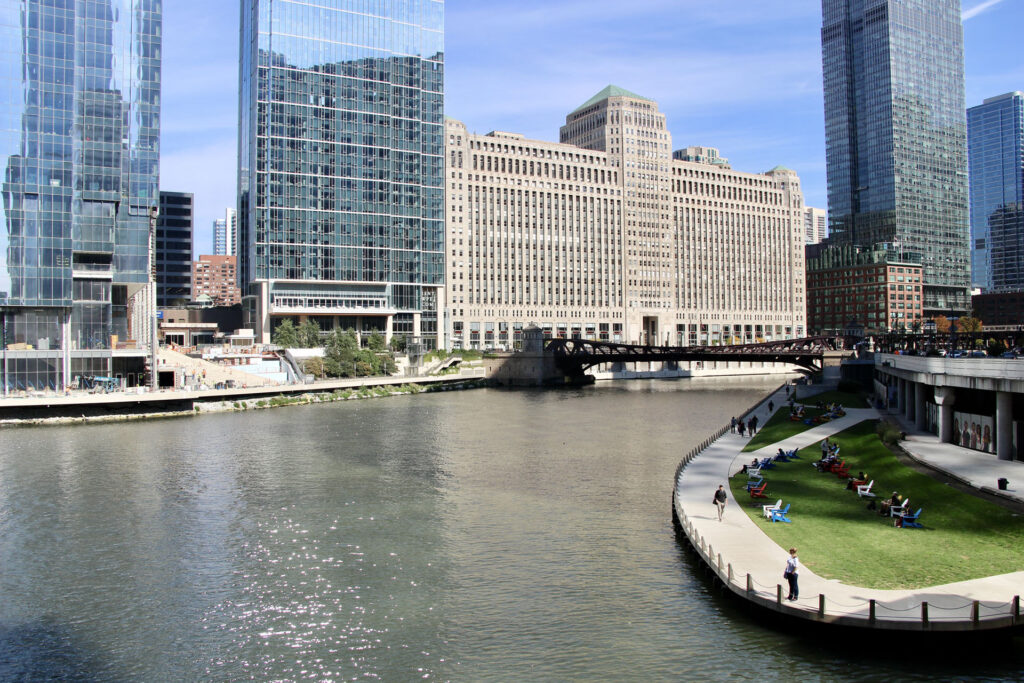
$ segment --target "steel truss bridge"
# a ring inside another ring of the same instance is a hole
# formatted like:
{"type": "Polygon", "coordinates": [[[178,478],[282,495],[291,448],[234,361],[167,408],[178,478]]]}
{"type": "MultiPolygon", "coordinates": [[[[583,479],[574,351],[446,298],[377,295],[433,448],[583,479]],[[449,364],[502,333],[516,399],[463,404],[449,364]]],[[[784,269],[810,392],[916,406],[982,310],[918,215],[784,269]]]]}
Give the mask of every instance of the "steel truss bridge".
{"type": "Polygon", "coordinates": [[[781,363],[793,365],[812,373],[823,369],[825,352],[843,349],[843,339],[834,337],[810,337],[750,344],[715,346],[674,347],[633,345],[577,339],[553,339],[545,341],[544,352],[553,355],[556,366],[566,376],[579,377],[585,374],[586,370],[596,365],[613,363],[717,361],[781,363]]]}

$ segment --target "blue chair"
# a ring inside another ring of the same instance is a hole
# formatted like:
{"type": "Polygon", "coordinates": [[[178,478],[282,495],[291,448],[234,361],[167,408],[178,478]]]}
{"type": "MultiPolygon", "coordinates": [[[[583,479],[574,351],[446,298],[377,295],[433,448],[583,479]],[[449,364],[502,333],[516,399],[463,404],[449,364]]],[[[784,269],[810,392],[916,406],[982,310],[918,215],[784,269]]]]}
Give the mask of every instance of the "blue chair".
{"type": "Polygon", "coordinates": [[[923,508],[919,508],[913,515],[903,515],[901,518],[901,526],[904,528],[923,528],[921,523],[918,520],[923,508]]]}
{"type": "Polygon", "coordinates": [[[771,510],[770,522],[782,521],[790,524],[791,522],[787,515],[791,505],[787,503],[784,508],[780,509],[771,510]]]}
{"type": "Polygon", "coordinates": [[[753,488],[760,486],[763,482],[763,477],[756,480],[752,480],[748,481],[745,488],[749,492],[753,488]]]}
{"type": "Polygon", "coordinates": [[[773,465],[772,460],[769,456],[769,458],[765,458],[761,461],[760,468],[763,469],[770,469],[774,468],[774,463],[773,465]]]}
{"type": "Polygon", "coordinates": [[[800,459],[800,457],[797,452],[797,449],[792,449],[786,453],[787,457],[791,459],[800,459]]]}

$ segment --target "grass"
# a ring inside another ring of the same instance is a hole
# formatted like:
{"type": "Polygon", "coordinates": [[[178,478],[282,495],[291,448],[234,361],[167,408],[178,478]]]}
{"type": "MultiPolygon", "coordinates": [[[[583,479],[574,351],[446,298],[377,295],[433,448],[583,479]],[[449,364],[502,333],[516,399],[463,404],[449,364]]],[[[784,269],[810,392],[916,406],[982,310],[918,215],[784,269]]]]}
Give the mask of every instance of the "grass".
{"type": "Polygon", "coordinates": [[[920,588],[1021,570],[1021,549],[1024,545],[1024,519],[999,506],[958,491],[904,465],[878,440],[875,421],[865,421],[834,436],[841,446],[841,454],[853,472],[865,471],[880,499],[887,498],[894,489],[910,499],[912,511],[923,508],[921,519],[924,529],[895,529],[891,519],[865,509],[868,501],[845,489],[846,482],[831,474],[821,474],[809,465],[821,455],[816,443],[801,450],[799,460],[780,464],[765,473],[768,498],[753,505],[744,488],[747,476],[739,474],[730,481],[733,496],[770,538],[784,548],[798,547],[801,561],[820,576],[867,588],[886,589],[920,588]],[[761,515],[761,505],[779,500],[792,505],[789,515],[793,523],[769,523],[761,515]]]}
{"type": "Polygon", "coordinates": [[[819,402],[828,403],[838,403],[847,408],[866,408],[870,407],[862,396],[863,395],[837,391],[828,391],[802,399],[796,402],[806,405],[815,405],[819,402]]]}
{"type": "MultiPolygon", "coordinates": [[[[789,410],[788,405],[777,410],[764,425],[759,425],[758,431],[742,450],[748,452],[773,444],[817,426],[817,424],[808,425],[802,421],[793,421],[789,419],[789,410]]],[[[805,408],[805,418],[813,418],[821,415],[824,411],[814,408],[805,408]]]]}

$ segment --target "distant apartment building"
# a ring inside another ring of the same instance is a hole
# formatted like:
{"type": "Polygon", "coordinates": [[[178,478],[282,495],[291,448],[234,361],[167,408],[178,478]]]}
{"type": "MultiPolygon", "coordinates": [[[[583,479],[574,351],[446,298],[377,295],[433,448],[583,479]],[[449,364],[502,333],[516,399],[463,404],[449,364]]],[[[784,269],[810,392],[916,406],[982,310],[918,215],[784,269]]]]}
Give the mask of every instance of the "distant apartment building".
{"type": "Polygon", "coordinates": [[[229,306],[241,303],[240,291],[237,282],[237,257],[225,255],[201,255],[197,261],[193,262],[192,276],[194,297],[194,301],[205,301],[206,296],[211,304],[217,306],[229,306]]]}
{"type": "Polygon", "coordinates": [[[225,218],[215,220],[213,224],[213,255],[237,255],[236,250],[237,220],[237,211],[233,208],[225,208],[225,218]]]}
{"type": "Polygon", "coordinates": [[[194,210],[192,193],[159,191],[159,212],[156,225],[156,263],[157,307],[163,308],[186,303],[192,299],[192,284],[191,272],[194,210]]]}
{"type": "Polygon", "coordinates": [[[808,328],[812,334],[842,334],[847,330],[862,330],[864,334],[877,334],[893,331],[919,331],[923,323],[922,264],[905,261],[897,251],[882,246],[866,249],[850,245],[835,246],[809,245],[807,259],[808,328]]]}
{"type": "Polygon", "coordinates": [[[728,159],[721,157],[717,148],[697,146],[691,146],[684,149],[674,151],[672,157],[676,160],[693,162],[707,164],[727,169],[731,168],[728,159]]]}
{"type": "Polygon", "coordinates": [[[1010,292],[1024,289],[1024,93],[1013,92],[983,100],[983,104],[967,109],[972,271],[972,284],[986,292],[1010,292]]]}
{"type": "Polygon", "coordinates": [[[704,162],[671,159],[671,137],[655,102],[611,85],[568,115],[559,143],[530,140],[513,133],[471,134],[463,123],[449,118],[446,123],[447,295],[451,344],[466,348],[517,347],[524,327],[536,323],[548,337],[678,345],[739,343],[802,336],[805,332],[803,237],[803,199],[797,174],[779,167],[761,175],[734,171],[718,155],[703,154],[704,162]]]}
{"type": "Polygon", "coordinates": [[[805,244],[816,244],[820,243],[826,239],[828,234],[827,229],[827,210],[811,207],[805,207],[804,216],[805,244]]]}

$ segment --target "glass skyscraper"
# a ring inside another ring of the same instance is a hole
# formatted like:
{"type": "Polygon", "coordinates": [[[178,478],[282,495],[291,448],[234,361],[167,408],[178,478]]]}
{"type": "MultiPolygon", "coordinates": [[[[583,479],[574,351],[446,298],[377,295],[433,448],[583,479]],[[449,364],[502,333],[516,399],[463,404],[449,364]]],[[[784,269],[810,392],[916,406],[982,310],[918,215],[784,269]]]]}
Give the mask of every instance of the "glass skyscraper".
{"type": "Polygon", "coordinates": [[[982,104],[968,109],[968,135],[970,182],[970,213],[972,248],[972,284],[988,292],[1024,291],[1024,93],[1014,92],[984,100],[982,104]]]}
{"type": "Polygon", "coordinates": [[[285,318],[315,321],[325,330],[338,327],[420,336],[429,344],[438,343],[440,312],[443,308],[443,2],[439,0],[243,0],[241,22],[238,249],[240,274],[248,323],[267,342],[274,326],[285,318]]]}
{"type": "Polygon", "coordinates": [[[963,42],[960,0],[822,0],[823,16],[822,42],[826,132],[830,243],[866,246],[889,242],[904,260],[922,263],[924,316],[960,315],[969,310],[969,244],[963,42]]]}
{"type": "Polygon", "coordinates": [[[0,211],[0,308],[4,318],[4,390],[59,389],[81,374],[122,375],[137,381],[145,354],[125,349],[114,355],[110,348],[131,338],[148,343],[149,326],[138,324],[152,306],[150,259],[152,220],[158,201],[161,0],[0,0],[0,163],[4,167],[0,211]]]}

